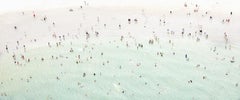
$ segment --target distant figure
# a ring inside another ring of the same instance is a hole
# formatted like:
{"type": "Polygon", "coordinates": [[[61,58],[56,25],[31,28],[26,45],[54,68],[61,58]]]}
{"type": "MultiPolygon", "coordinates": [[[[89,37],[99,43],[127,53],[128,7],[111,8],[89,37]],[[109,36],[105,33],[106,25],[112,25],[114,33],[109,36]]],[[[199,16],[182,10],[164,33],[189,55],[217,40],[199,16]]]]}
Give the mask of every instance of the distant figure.
{"type": "Polygon", "coordinates": [[[182,37],[184,35],[185,31],[185,30],[186,29],[182,28],[182,37]]]}
{"type": "Polygon", "coordinates": [[[128,23],[131,24],[131,19],[128,19],[128,23]]]}
{"type": "Polygon", "coordinates": [[[200,40],[200,38],[198,36],[196,40],[198,43],[200,40]]]}
{"type": "Polygon", "coordinates": [[[194,8],[194,12],[197,13],[198,11],[197,7],[195,10],[194,8]]]}
{"type": "Polygon", "coordinates": [[[134,19],[135,24],[137,24],[138,20],[136,19],[134,19]]]}
{"type": "Polygon", "coordinates": [[[30,59],[28,57],[27,62],[30,62],[30,59]]]}
{"type": "Polygon", "coordinates": [[[214,19],[212,18],[214,17],[210,16],[210,20],[214,19]]]}
{"type": "Polygon", "coordinates": [[[154,42],[153,38],[152,40],[151,38],[148,42],[149,44],[153,44],[154,42]]]}
{"type": "Polygon", "coordinates": [[[187,53],[186,55],[185,53],[185,57],[188,62],[189,60],[187,53]]]}
{"type": "Polygon", "coordinates": [[[228,43],[228,36],[226,32],[224,34],[225,43],[228,43]]]}
{"type": "Polygon", "coordinates": [[[69,12],[73,12],[73,9],[69,9],[69,12]]]}
{"type": "Polygon", "coordinates": [[[123,41],[124,37],[122,35],[120,40],[123,41]]]}
{"type": "Polygon", "coordinates": [[[17,30],[17,26],[14,26],[14,29],[17,30]]]}
{"type": "Polygon", "coordinates": [[[8,46],[6,44],[6,50],[8,54],[8,46]]]}
{"type": "Polygon", "coordinates": [[[189,79],[188,83],[192,83],[194,81],[190,80],[189,79]]]}
{"type": "Polygon", "coordinates": [[[184,3],[184,7],[187,7],[187,3],[184,3]]]}
{"type": "Polygon", "coordinates": [[[119,29],[121,29],[121,24],[118,25],[119,29]]]}
{"type": "Polygon", "coordinates": [[[233,58],[229,61],[232,63],[236,62],[235,61],[234,57],[231,57],[233,58]]]}
{"type": "Polygon", "coordinates": [[[206,34],[205,38],[208,39],[208,34],[206,34]]]}
{"type": "Polygon", "coordinates": [[[23,44],[24,52],[26,52],[26,46],[24,45],[23,44]]]}
{"type": "Polygon", "coordinates": [[[203,79],[206,79],[206,76],[203,76],[203,79]]]}
{"type": "Polygon", "coordinates": [[[16,61],[16,55],[15,54],[12,56],[14,61],[15,59],[16,61]]]}
{"type": "Polygon", "coordinates": [[[229,23],[230,21],[230,19],[226,19],[226,22],[229,23]]]}
{"type": "Polygon", "coordinates": [[[17,41],[17,45],[19,46],[19,41],[17,41]]]}
{"type": "Polygon", "coordinates": [[[34,19],[36,16],[34,12],[33,15],[34,19]]]}
{"type": "Polygon", "coordinates": [[[70,50],[71,54],[73,51],[72,47],[70,50]]]}
{"type": "Polygon", "coordinates": [[[83,77],[87,76],[86,75],[86,73],[83,73],[83,77]]]}
{"type": "Polygon", "coordinates": [[[95,32],[96,37],[100,36],[99,35],[99,32],[95,32]]]}
{"type": "Polygon", "coordinates": [[[24,60],[25,58],[25,56],[23,55],[21,55],[21,59],[24,60]]]}
{"type": "Polygon", "coordinates": [[[41,58],[41,61],[44,61],[44,58],[41,58]]]}
{"type": "Polygon", "coordinates": [[[47,19],[46,15],[43,19],[45,22],[47,19]]]}
{"type": "Polygon", "coordinates": [[[87,31],[86,34],[86,39],[90,38],[90,35],[87,31]]]}
{"type": "Polygon", "coordinates": [[[48,41],[48,46],[51,47],[50,41],[49,43],[48,41]]]}

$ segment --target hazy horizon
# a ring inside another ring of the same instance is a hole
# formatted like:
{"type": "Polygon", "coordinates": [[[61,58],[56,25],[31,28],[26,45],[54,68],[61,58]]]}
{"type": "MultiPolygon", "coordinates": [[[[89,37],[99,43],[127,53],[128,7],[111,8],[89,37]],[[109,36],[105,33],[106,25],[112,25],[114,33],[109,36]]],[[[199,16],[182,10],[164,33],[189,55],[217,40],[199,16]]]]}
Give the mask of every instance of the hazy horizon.
{"type": "Polygon", "coordinates": [[[160,9],[173,7],[183,6],[183,2],[188,2],[193,4],[193,5],[197,4],[201,7],[203,8],[214,9],[218,9],[222,11],[227,10],[237,11],[240,7],[239,5],[240,1],[232,0],[184,0],[136,0],[42,0],[38,1],[28,0],[0,0],[0,13],[4,13],[17,11],[32,10],[42,10],[56,8],[66,7],[70,7],[84,5],[84,1],[87,1],[91,6],[116,7],[131,7],[150,8],[158,8],[160,9]]]}

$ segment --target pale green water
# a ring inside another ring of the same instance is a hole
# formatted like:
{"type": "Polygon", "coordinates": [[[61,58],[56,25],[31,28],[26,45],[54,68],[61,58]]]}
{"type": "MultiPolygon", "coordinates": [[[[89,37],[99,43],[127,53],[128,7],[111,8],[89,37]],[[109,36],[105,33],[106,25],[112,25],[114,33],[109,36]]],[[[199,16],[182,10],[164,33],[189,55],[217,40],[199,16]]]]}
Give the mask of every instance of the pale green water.
{"type": "Polygon", "coordinates": [[[130,47],[126,47],[124,42],[121,42],[119,39],[109,38],[110,43],[94,37],[93,40],[89,40],[90,43],[85,43],[81,40],[73,40],[72,45],[70,45],[69,41],[64,43],[59,47],[55,46],[51,48],[45,46],[27,51],[26,58],[32,59],[30,63],[20,60],[25,66],[18,66],[14,65],[10,54],[4,54],[0,61],[1,65],[1,70],[8,69],[4,71],[1,71],[1,86],[0,93],[6,92],[8,96],[1,96],[2,99],[16,99],[20,100],[25,99],[52,99],[56,100],[63,99],[98,99],[102,100],[109,99],[134,99],[138,100],[155,99],[180,99],[184,100],[189,99],[232,99],[239,100],[240,88],[234,85],[239,82],[240,68],[236,63],[230,63],[228,58],[222,61],[220,60],[224,54],[233,54],[238,52],[235,49],[231,51],[222,49],[218,49],[220,55],[216,55],[209,49],[205,49],[215,45],[204,41],[197,43],[190,39],[178,39],[174,40],[175,46],[171,46],[166,39],[162,39],[160,42],[153,45],[146,44],[148,40],[142,40],[144,47],[137,50],[133,43],[129,43],[130,47]],[[77,55],[81,55],[80,63],[76,64],[77,55]],[[187,61],[184,57],[186,52],[191,60],[187,61]],[[163,52],[163,57],[157,54],[158,51],[163,52]],[[51,59],[52,55],[59,58],[57,59],[51,59]],[[83,51],[84,45],[88,45],[88,47],[83,51]],[[70,53],[70,48],[73,48],[74,52],[70,53]],[[140,66],[136,66],[137,62],[142,64],[140,66]],[[189,79],[193,81],[193,83],[188,83],[189,79]],[[83,73],[87,73],[85,77],[83,77],[83,73]],[[195,66],[200,63],[200,67],[195,66]],[[206,79],[201,78],[206,75],[206,79]],[[42,56],[45,60],[41,61],[42,56]],[[93,46],[94,50],[90,50],[93,46]],[[175,55],[171,54],[175,51],[175,55]],[[93,59],[89,59],[91,55],[93,59]],[[225,73],[229,73],[229,75],[225,75],[225,73]],[[104,54],[101,56],[101,51],[104,54]]]}

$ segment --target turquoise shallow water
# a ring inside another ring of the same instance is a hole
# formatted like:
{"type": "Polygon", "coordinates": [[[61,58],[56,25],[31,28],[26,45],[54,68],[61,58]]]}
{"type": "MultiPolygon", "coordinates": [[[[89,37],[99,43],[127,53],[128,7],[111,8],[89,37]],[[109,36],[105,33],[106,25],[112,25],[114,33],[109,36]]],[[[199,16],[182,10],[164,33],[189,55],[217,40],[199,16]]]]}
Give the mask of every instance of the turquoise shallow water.
{"type": "MultiPolygon", "coordinates": [[[[236,52],[234,48],[231,52],[224,49],[219,49],[219,55],[214,54],[210,49],[205,49],[215,45],[206,41],[196,42],[191,39],[178,39],[174,40],[176,44],[173,46],[169,44],[167,39],[163,39],[158,43],[151,45],[146,42],[148,40],[142,40],[144,47],[137,49],[134,43],[129,43],[129,47],[126,46],[124,40],[122,43],[119,38],[108,38],[108,42],[103,40],[97,38],[93,38],[86,43],[84,39],[72,40],[72,46],[69,41],[65,41],[62,45],[58,47],[54,46],[50,48],[45,46],[29,50],[25,54],[26,58],[32,59],[30,63],[20,60],[23,66],[16,66],[13,62],[10,54],[4,54],[0,61],[1,66],[1,70],[5,69],[5,71],[1,71],[1,86],[0,93],[6,93],[8,96],[1,96],[1,99],[40,99],[52,99],[56,100],[63,99],[119,99],[134,99],[138,100],[155,99],[180,99],[184,100],[189,99],[239,99],[239,88],[234,85],[239,82],[239,66],[235,63],[230,63],[228,59],[224,60],[220,60],[224,54],[236,52]],[[186,52],[190,58],[187,62],[184,56],[186,52]],[[163,56],[157,55],[157,52],[163,52],[163,56]],[[70,48],[73,48],[74,52],[69,52],[70,48]],[[206,48],[201,51],[197,48],[206,48]],[[81,55],[79,60],[76,55],[81,55]],[[43,56],[44,61],[40,61],[43,56]],[[81,61],[77,65],[76,61],[81,61]],[[204,75],[207,79],[202,79],[204,75]],[[192,79],[192,83],[187,82],[192,79]],[[176,55],[172,55],[174,51],[176,55]],[[196,67],[198,63],[200,66],[196,67]]],[[[22,53],[20,52],[16,52],[16,56],[22,53]]],[[[127,39],[126,40],[131,41],[131,39],[127,39]]]]}

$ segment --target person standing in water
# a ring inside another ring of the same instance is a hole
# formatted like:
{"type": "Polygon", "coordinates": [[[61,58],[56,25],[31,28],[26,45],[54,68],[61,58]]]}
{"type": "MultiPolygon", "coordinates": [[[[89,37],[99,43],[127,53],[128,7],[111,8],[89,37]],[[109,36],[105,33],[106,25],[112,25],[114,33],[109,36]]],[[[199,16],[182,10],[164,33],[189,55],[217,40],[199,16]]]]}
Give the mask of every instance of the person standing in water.
{"type": "Polygon", "coordinates": [[[6,44],[6,48],[7,54],[9,51],[8,50],[8,46],[6,44]]]}

